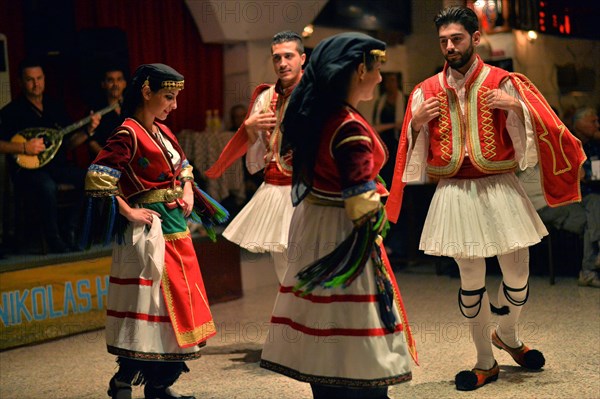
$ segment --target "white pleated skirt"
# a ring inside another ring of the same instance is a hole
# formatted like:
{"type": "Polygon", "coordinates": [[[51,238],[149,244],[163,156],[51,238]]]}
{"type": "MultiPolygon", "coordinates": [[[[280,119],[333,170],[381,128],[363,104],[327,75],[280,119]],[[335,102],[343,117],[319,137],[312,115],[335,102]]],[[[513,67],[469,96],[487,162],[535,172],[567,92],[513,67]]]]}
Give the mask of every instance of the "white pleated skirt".
{"type": "Polygon", "coordinates": [[[303,382],[358,387],[373,387],[397,384],[411,379],[411,359],[400,323],[400,316],[395,303],[393,309],[397,322],[397,330],[392,333],[386,330],[380,318],[373,264],[370,259],[363,272],[347,287],[328,288],[316,287],[310,295],[302,296],[291,290],[297,282],[296,275],[301,269],[329,253],[351,233],[353,227],[343,208],[321,206],[309,203],[305,200],[296,209],[293,216],[288,252],[288,267],[274,306],[269,334],[262,351],[261,367],[274,371],[303,382]]]}
{"type": "Polygon", "coordinates": [[[151,255],[159,255],[164,257],[164,241],[160,225],[156,216],[149,235],[161,235],[143,250],[132,239],[132,233],[144,225],[130,223],[125,233],[125,245],[114,245],[113,250],[107,304],[107,314],[105,326],[105,335],[108,352],[115,355],[142,360],[167,361],[180,361],[200,358],[200,345],[183,348],[179,346],[161,287],[162,269],[158,274],[155,269],[156,263],[151,255]],[[160,244],[163,248],[162,253],[156,249],[160,244]]]}
{"type": "Polygon", "coordinates": [[[478,258],[491,257],[508,253],[539,243],[548,232],[514,173],[505,173],[477,179],[443,179],[439,182],[430,205],[420,240],[420,249],[429,255],[457,258],[478,258]]]}
{"type": "Polygon", "coordinates": [[[251,252],[257,253],[272,252],[283,252],[287,247],[290,222],[294,209],[291,200],[291,186],[275,185],[262,183],[251,199],[246,205],[229,224],[223,233],[224,237],[251,252]]]}

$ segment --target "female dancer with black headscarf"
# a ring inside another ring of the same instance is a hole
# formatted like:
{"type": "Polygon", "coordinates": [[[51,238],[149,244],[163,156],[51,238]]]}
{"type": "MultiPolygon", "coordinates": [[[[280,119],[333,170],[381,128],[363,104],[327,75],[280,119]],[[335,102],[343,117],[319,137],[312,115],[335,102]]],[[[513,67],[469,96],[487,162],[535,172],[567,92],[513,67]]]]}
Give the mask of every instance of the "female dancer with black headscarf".
{"type": "Polygon", "coordinates": [[[294,152],[292,197],[296,208],[292,218],[289,241],[288,268],[277,298],[271,320],[272,326],[264,347],[261,366],[310,384],[315,398],[387,398],[387,386],[411,380],[410,356],[417,357],[394,276],[382,250],[380,235],[388,224],[379,197],[388,193],[377,178],[380,169],[387,159],[387,149],[376,132],[356,109],[358,103],[372,98],[375,87],[381,80],[380,67],[385,55],[385,43],[360,33],[344,33],[324,40],[315,48],[302,79],[292,95],[284,121],[283,139],[294,152]]]}

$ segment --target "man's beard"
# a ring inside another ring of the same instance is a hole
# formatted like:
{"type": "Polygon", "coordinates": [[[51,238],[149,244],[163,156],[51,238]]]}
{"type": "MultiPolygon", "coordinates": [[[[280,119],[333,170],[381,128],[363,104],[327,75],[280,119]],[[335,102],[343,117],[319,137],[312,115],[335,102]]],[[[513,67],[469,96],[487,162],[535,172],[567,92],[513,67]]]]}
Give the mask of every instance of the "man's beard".
{"type": "Polygon", "coordinates": [[[474,46],[471,44],[467,49],[465,53],[463,54],[458,53],[459,54],[459,58],[455,59],[449,59],[448,56],[450,55],[446,55],[445,58],[451,68],[455,69],[459,69],[466,65],[468,63],[472,56],[474,52],[474,46]]]}

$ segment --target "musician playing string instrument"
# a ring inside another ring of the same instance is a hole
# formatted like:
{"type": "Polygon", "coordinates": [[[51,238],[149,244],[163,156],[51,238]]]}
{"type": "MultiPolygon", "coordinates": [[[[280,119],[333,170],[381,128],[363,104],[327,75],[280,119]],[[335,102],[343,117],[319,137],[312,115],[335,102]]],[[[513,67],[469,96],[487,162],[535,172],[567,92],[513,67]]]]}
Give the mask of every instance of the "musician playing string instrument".
{"type": "MultiPolygon", "coordinates": [[[[82,143],[93,133],[99,122],[101,115],[91,115],[91,122],[80,130],[66,136],[58,152],[50,162],[37,169],[20,168],[12,157],[8,157],[8,167],[10,176],[17,194],[27,199],[26,203],[35,209],[41,220],[44,236],[50,252],[59,253],[75,249],[74,231],[77,215],[75,211],[59,228],[57,202],[57,189],[60,184],[72,185],[83,198],[83,187],[85,171],[67,163],[66,154],[68,150],[82,143]]],[[[35,59],[25,59],[19,66],[18,77],[23,93],[0,110],[0,140],[6,141],[2,145],[3,152],[32,155],[42,152],[46,148],[43,139],[34,138],[20,143],[20,150],[16,148],[19,143],[9,142],[13,136],[26,128],[43,127],[55,129],[69,125],[71,121],[61,103],[45,95],[45,75],[40,61],[35,59]]],[[[24,243],[18,243],[27,251],[32,250],[24,243]]]]}

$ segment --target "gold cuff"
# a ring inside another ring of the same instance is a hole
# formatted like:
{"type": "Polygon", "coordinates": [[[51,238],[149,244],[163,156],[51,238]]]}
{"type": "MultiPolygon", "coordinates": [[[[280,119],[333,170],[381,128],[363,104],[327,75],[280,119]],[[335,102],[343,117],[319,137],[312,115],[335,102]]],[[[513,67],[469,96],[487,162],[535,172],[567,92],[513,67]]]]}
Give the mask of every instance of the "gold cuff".
{"type": "Polygon", "coordinates": [[[193,180],[194,180],[193,169],[194,168],[190,165],[182,169],[180,173],[178,178],[180,181],[193,180]]]}
{"type": "Polygon", "coordinates": [[[88,172],[85,179],[85,191],[111,191],[117,189],[117,184],[119,179],[108,174],[99,172],[88,172]]]}

